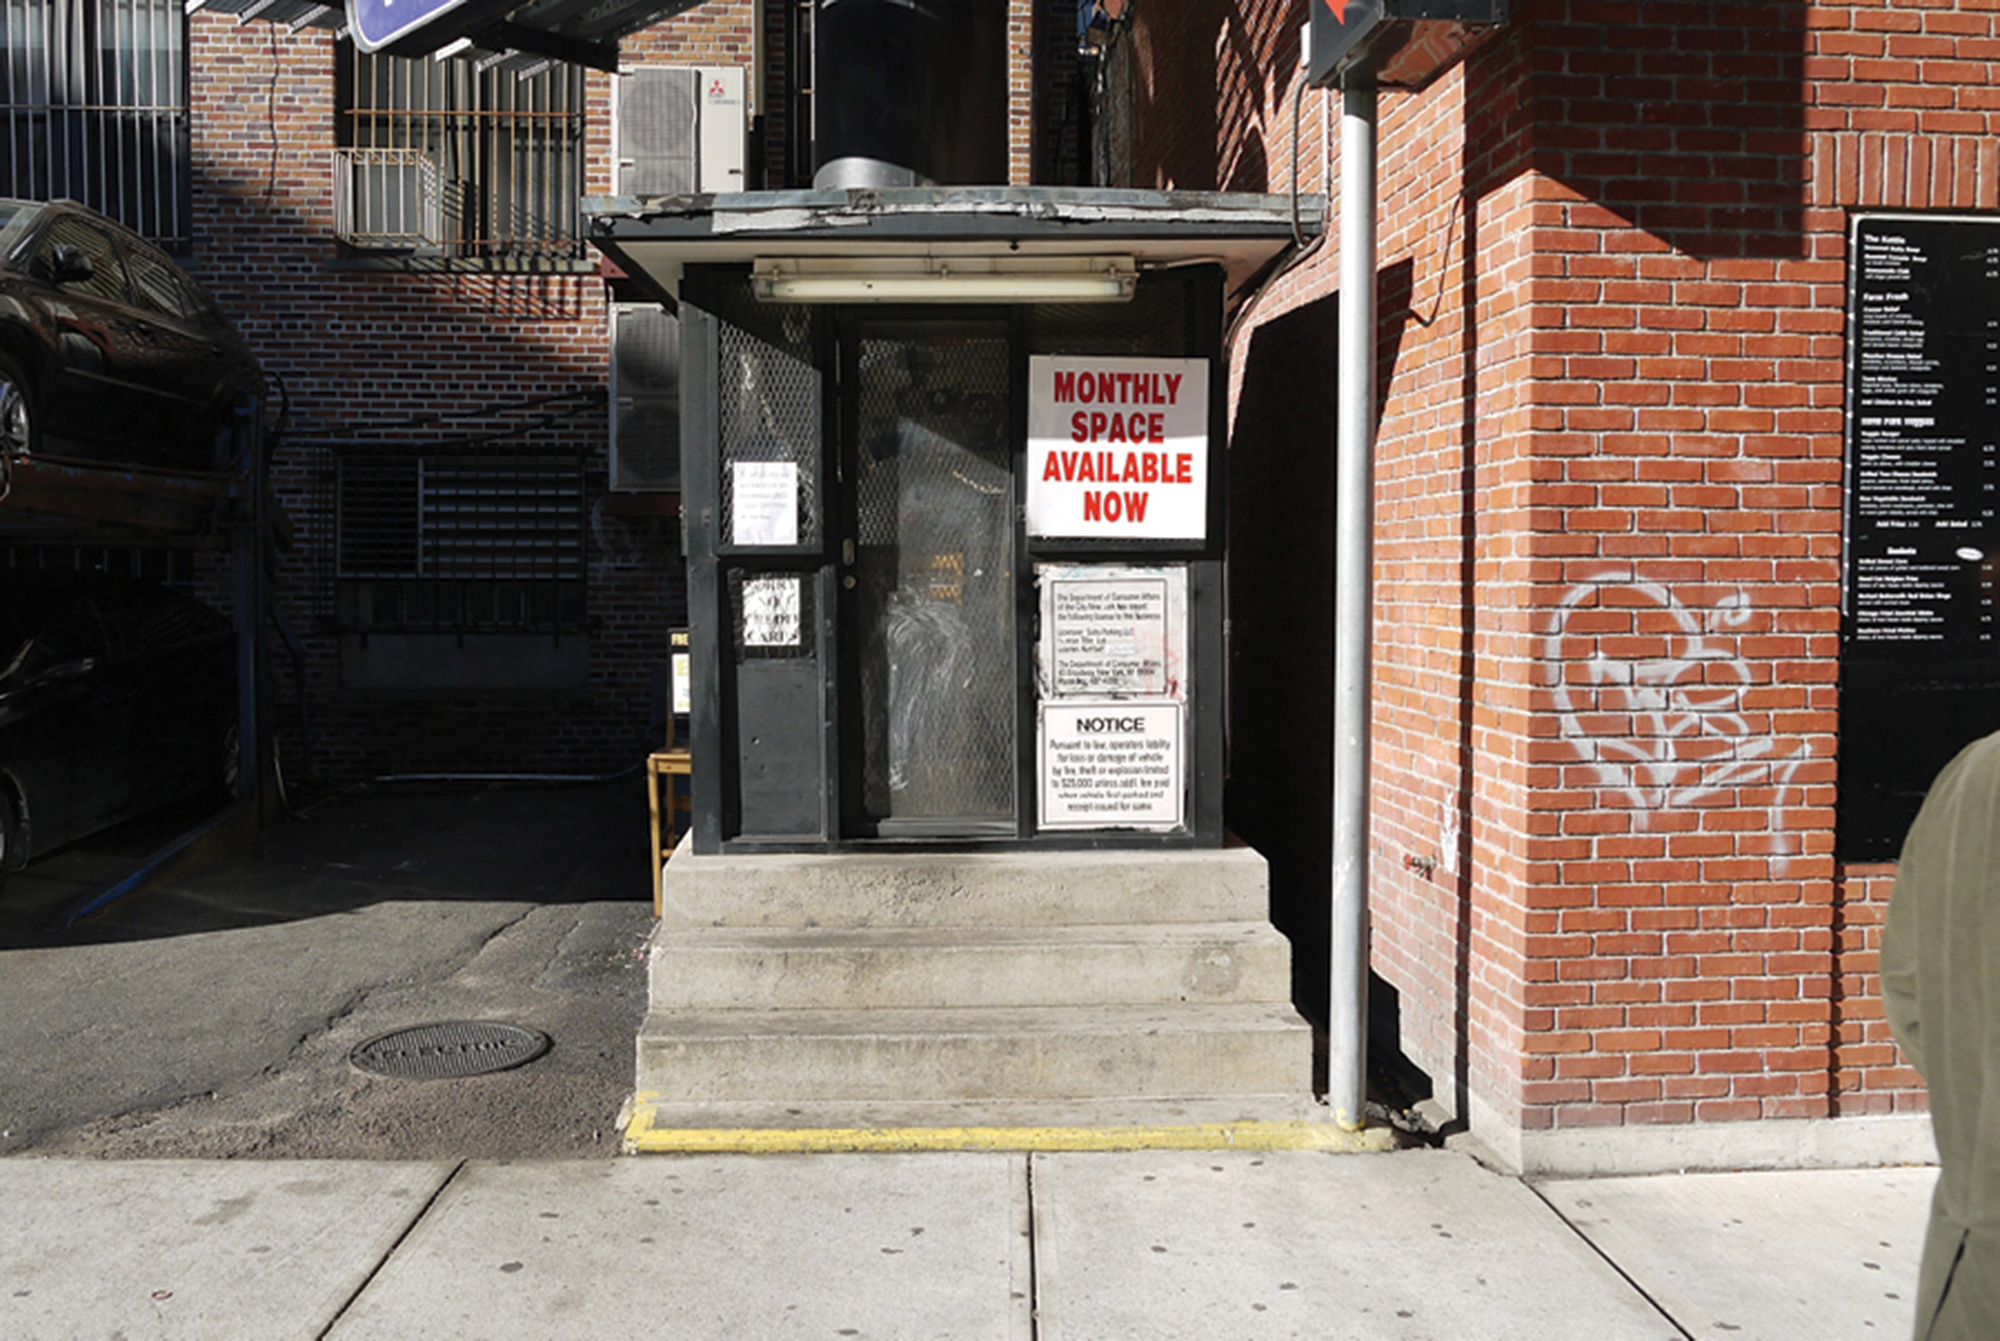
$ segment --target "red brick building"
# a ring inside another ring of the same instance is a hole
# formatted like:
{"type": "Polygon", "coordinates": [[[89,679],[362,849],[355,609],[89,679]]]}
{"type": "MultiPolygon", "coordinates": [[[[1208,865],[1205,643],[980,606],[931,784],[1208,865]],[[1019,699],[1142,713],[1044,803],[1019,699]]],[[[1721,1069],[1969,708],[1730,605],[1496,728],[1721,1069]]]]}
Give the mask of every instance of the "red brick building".
{"type": "MultiPolygon", "coordinates": [[[[2000,204],[1992,121],[2000,10],[1988,3],[1624,4],[1523,0],[1496,36],[1426,90],[1381,93],[1372,943],[1381,1027],[1484,1140],[1523,1167],[1632,1168],[1850,1157],[1923,1158],[1922,1090],[1882,1022],[1875,952],[1893,866],[1846,857],[1862,845],[1840,833],[1845,339],[1849,218],[1867,211],[1985,212],[2000,204]]],[[[1236,341],[1232,824],[1273,858],[1280,919],[1307,946],[1323,929],[1325,757],[1316,715],[1327,690],[1335,244],[1257,297],[1236,341]]],[[[1133,94],[1130,184],[1319,190],[1338,201],[1340,94],[1308,90],[1294,112],[1300,4],[1142,6],[1122,55],[1133,94]]]]}
{"type": "MultiPolygon", "coordinates": [[[[274,484],[299,535],[277,564],[277,597],[302,645],[275,655],[278,726],[289,771],[339,783],[404,773],[600,774],[631,768],[655,742],[668,629],[686,619],[675,488],[668,477],[619,481],[613,438],[652,428],[651,452],[677,454],[673,419],[643,425],[614,375],[612,306],[631,297],[583,241],[580,200],[641,190],[783,188],[811,178],[810,147],[795,142],[797,21],[786,6],[715,0],[622,40],[616,74],[514,55],[502,62],[361,57],[329,28],[341,14],[297,3],[253,23],[211,7],[188,18],[190,218],[187,266],[214,288],[283,387],[288,418],[273,459],[274,484]],[[676,140],[661,167],[636,143],[658,126],[629,122],[624,146],[614,123],[644,77],[695,70],[732,75],[733,124],[711,111],[703,125],[736,140],[743,158],[733,178],[674,178],[692,151],[676,140]],[[421,206],[412,145],[460,190],[488,192],[481,209],[449,199],[421,206]],[[461,532],[454,579],[434,579],[436,554],[411,543],[411,527],[461,532]],[[455,141],[475,121],[492,137],[474,151],[455,141]]],[[[1011,179],[1027,182],[1036,153],[1053,163],[1075,63],[1073,10],[1021,0],[1008,8],[1011,179]]]]}

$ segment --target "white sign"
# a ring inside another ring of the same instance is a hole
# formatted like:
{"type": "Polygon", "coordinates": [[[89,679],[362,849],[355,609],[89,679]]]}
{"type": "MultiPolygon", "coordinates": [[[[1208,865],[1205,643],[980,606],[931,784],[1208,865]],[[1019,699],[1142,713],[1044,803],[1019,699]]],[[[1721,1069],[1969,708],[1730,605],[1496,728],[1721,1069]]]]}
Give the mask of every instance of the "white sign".
{"type": "Polygon", "coordinates": [[[1118,565],[1050,565],[1036,568],[1041,598],[1040,678],[1038,688],[1042,698],[1102,698],[1110,695],[1182,699],[1185,692],[1186,568],[1180,567],[1141,568],[1118,565]]]}
{"type": "Polygon", "coordinates": [[[671,654],[672,713],[678,716],[690,716],[692,711],[691,655],[688,651],[677,651],[671,654]]]}
{"type": "Polygon", "coordinates": [[[1040,704],[1040,828],[1047,829],[1126,828],[1161,831],[1182,827],[1184,810],[1182,751],[1183,706],[1178,703],[1108,701],[1040,704]]]}
{"type": "Polygon", "coordinates": [[[1205,539],[1208,508],[1209,441],[1208,366],[1207,360],[1037,356],[1030,359],[1026,505],[1028,534],[1042,538],[1205,539]]]}
{"type": "Polygon", "coordinates": [[[790,546],[798,543],[798,467],[793,462],[766,462],[738,461],[732,463],[732,543],[741,546],[790,546]]]}
{"type": "Polygon", "coordinates": [[[745,578],[742,587],[743,645],[753,647],[797,647],[801,645],[801,579],[796,576],[745,578]]]}

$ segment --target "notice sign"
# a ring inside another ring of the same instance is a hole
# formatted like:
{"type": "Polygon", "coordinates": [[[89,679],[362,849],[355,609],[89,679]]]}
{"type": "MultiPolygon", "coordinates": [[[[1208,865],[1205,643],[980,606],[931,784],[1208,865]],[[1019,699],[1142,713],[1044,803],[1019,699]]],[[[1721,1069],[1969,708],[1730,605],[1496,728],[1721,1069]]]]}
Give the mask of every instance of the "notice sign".
{"type": "Polygon", "coordinates": [[[1208,509],[1208,365],[1207,360],[1039,356],[1030,359],[1027,461],[1027,533],[1035,537],[1152,540],[1204,540],[1208,509]]]}
{"type": "Polygon", "coordinates": [[[1120,695],[1182,699],[1183,695],[1186,634],[1186,569],[1182,567],[1141,568],[1120,566],[1040,565],[1037,570],[1042,612],[1038,687],[1042,698],[1097,698],[1120,695]]]}
{"type": "Polygon", "coordinates": [[[1039,707],[1040,827],[1049,830],[1123,828],[1166,831],[1181,827],[1184,814],[1182,761],[1183,706],[1177,702],[1045,702],[1039,707]]]}

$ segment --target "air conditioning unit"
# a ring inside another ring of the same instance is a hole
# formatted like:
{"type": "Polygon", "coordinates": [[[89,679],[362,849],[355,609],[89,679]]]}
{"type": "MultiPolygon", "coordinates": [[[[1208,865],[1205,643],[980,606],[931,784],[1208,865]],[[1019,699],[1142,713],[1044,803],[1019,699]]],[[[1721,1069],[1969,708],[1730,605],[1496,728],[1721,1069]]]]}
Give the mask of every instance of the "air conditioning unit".
{"type": "Polygon", "coordinates": [[[334,194],[335,234],[343,243],[362,248],[437,250],[445,244],[448,212],[444,179],[433,156],[413,150],[336,148],[335,152],[334,194]]]}
{"type": "Polygon", "coordinates": [[[622,492],[678,492],[681,487],[679,422],[681,347],[679,319],[655,303],[614,303],[610,309],[611,329],[610,488],[622,492]]]}
{"type": "Polygon", "coordinates": [[[618,78],[614,152],[618,168],[617,194],[639,196],[740,192],[744,189],[748,123],[746,113],[744,68],[731,66],[676,67],[642,66],[622,70],[618,78]]]}

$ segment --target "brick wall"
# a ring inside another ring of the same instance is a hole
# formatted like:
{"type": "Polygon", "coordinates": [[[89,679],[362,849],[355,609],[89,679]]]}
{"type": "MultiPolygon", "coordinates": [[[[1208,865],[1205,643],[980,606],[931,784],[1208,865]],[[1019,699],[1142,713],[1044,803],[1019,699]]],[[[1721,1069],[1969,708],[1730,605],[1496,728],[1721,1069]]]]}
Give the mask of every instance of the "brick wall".
{"type": "MultiPolygon", "coordinates": [[[[2000,196],[1992,107],[2000,18],[1989,3],[1634,6],[1585,0],[1524,0],[1505,34],[1423,94],[1382,94],[1373,954],[1402,1047],[1453,1101],[1515,1136],[1607,1127],[1890,1114],[1921,1109],[1921,1089],[1882,1024],[1875,960],[1893,868],[1835,862],[1846,214],[1857,207],[1993,209],[2000,196]]],[[[1273,858],[1280,920],[1310,931],[1299,951],[1322,962],[1325,811],[1280,800],[1324,785],[1325,739],[1259,707],[1284,679],[1260,668],[1289,656],[1295,695],[1322,693],[1331,481],[1330,356],[1337,248],[1331,243],[1260,298],[1234,343],[1234,611],[1239,665],[1232,744],[1231,820],[1273,858]]],[[[1244,0],[1138,14],[1139,113],[1137,182],[1284,190],[1290,181],[1288,98],[1299,9],[1244,0]],[[1160,89],[1212,51],[1271,53],[1255,95],[1219,91],[1217,119],[1163,105],[1160,89]]],[[[1337,96],[1306,98],[1300,175],[1307,191],[1339,189],[1311,129],[1337,96]]]]}
{"type": "MultiPolygon", "coordinates": [[[[280,735],[289,771],[336,783],[401,772],[604,772],[630,766],[649,744],[652,672],[666,660],[666,630],[683,608],[677,533],[671,518],[623,515],[607,505],[606,286],[595,273],[493,274],[365,273],[332,269],[333,44],[329,35],[196,13],[191,19],[196,235],[189,266],[216,290],[289,398],[290,430],[273,459],[274,487],[300,536],[276,567],[277,596],[304,642],[304,658],[274,654],[280,735]],[[588,559],[591,655],[586,684],[562,693],[412,695],[344,689],[324,605],[332,532],[328,443],[363,439],[411,449],[490,432],[517,432],[514,443],[582,458],[591,504],[588,559]],[[597,393],[531,427],[540,416],[521,412],[453,419],[481,407],[573,392],[597,393]],[[414,429],[381,427],[416,416],[437,421],[414,429]]],[[[708,4],[627,44],[629,63],[745,63],[750,59],[750,4],[708,4]]],[[[592,72],[587,81],[586,192],[610,194],[610,76],[592,72]]]]}
{"type": "MultiPolygon", "coordinates": [[[[490,274],[367,273],[333,268],[334,47],[329,33],[234,20],[200,11],[190,17],[196,217],[190,268],[213,287],[289,397],[290,429],[273,462],[274,488],[298,531],[298,543],[277,561],[276,590],[305,647],[301,658],[279,651],[274,679],[287,768],[337,782],[399,772],[601,772],[630,766],[649,744],[653,671],[666,660],[666,629],[684,613],[676,522],[618,506],[607,492],[608,426],[601,399],[568,404],[538,428],[520,411],[462,418],[478,408],[576,392],[602,394],[607,384],[607,286],[596,273],[490,274]],[[514,442],[581,458],[590,495],[588,683],[565,693],[411,695],[344,689],[326,608],[332,537],[329,443],[367,439],[418,450],[448,438],[515,432],[514,442]],[[414,418],[432,421],[416,427],[384,427],[414,418]]],[[[1073,63],[1060,38],[1074,13],[1054,0],[1009,0],[1011,180],[1028,181],[1036,135],[1052,145],[1073,63]],[[1036,84],[1037,41],[1048,72],[1036,84]]],[[[755,58],[752,0],[712,0],[622,43],[622,64],[750,65],[755,58]]],[[[763,59],[750,91],[765,111],[755,125],[750,186],[783,186],[789,129],[785,7],[765,5],[763,59]]],[[[612,195],[611,75],[588,73],[585,194],[612,195]]]]}

